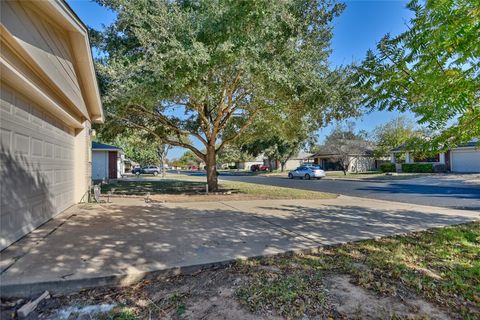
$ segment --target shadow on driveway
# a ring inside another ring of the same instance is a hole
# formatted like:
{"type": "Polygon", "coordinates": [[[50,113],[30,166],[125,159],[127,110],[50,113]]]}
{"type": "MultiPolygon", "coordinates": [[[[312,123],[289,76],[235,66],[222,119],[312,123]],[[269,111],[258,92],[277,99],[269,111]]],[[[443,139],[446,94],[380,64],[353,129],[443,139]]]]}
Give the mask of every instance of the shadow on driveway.
{"type": "Polygon", "coordinates": [[[341,197],[333,200],[304,200],[300,206],[296,200],[256,201],[246,201],[170,204],[147,204],[131,199],[126,203],[76,206],[65,213],[68,217],[60,226],[53,221],[40,228],[54,228],[50,230],[39,230],[43,237],[28,236],[2,252],[2,259],[11,258],[13,263],[0,275],[2,295],[31,295],[46,290],[57,292],[102,285],[127,285],[149,276],[169,275],[206,266],[230,262],[236,259],[316,248],[322,245],[333,244],[401,233],[434,227],[456,224],[478,219],[472,212],[379,202],[363,199],[355,202],[347,200],[356,198],[341,197]],[[28,248],[23,256],[18,254],[28,248]]]}

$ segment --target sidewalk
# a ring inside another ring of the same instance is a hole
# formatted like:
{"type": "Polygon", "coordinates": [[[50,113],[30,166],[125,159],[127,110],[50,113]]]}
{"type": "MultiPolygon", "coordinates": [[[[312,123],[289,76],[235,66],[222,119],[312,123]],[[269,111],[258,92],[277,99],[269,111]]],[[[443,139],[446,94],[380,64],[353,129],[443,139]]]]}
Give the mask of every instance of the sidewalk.
{"type": "Polygon", "coordinates": [[[1,261],[0,291],[2,296],[25,296],[37,294],[45,290],[55,293],[105,285],[127,285],[144,278],[192,272],[205,267],[229,263],[235,260],[258,256],[314,249],[321,246],[408,232],[429,228],[480,220],[480,216],[477,212],[448,209],[341,196],[337,199],[319,200],[273,200],[183,203],[147,204],[138,198],[116,199],[111,204],[79,205],[71,208],[2,252],[1,261]]]}

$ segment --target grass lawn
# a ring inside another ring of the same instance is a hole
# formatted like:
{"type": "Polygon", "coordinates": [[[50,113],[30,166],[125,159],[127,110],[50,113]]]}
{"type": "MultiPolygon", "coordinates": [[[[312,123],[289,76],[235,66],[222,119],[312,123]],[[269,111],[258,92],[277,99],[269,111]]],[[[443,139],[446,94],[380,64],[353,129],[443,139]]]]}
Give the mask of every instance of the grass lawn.
{"type": "Polygon", "coordinates": [[[480,222],[457,226],[435,229],[404,236],[389,237],[384,239],[363,241],[325,249],[316,254],[248,261],[240,263],[251,278],[248,284],[238,291],[240,299],[253,311],[263,311],[273,308],[286,317],[299,317],[307,311],[325,304],[325,297],[318,296],[317,288],[321,282],[318,277],[333,273],[349,274],[354,284],[373,291],[383,296],[407,296],[413,293],[449,310],[463,319],[480,319],[480,222]],[[265,267],[278,268],[279,272],[271,274],[265,267]]]}
{"type": "MultiPolygon", "coordinates": [[[[100,186],[103,194],[110,192],[116,195],[133,195],[142,196],[147,194],[156,195],[204,195],[205,193],[205,177],[199,177],[177,176],[164,179],[156,178],[151,178],[145,181],[139,180],[121,180],[100,186]]],[[[221,193],[232,193],[223,195],[226,197],[231,196],[236,196],[236,200],[241,196],[247,196],[250,200],[254,197],[261,199],[321,199],[336,198],[334,194],[312,191],[301,190],[297,189],[263,185],[242,182],[226,181],[221,181],[220,184],[221,193]]]]}
{"type": "MultiPolygon", "coordinates": [[[[204,270],[188,275],[173,276],[166,279],[141,280],[138,284],[122,288],[95,288],[64,296],[55,296],[47,300],[35,310],[32,319],[39,315],[55,315],[64,308],[84,306],[115,305],[114,309],[101,315],[83,315],[82,319],[206,319],[268,319],[272,318],[301,319],[432,319],[442,318],[463,319],[480,319],[480,222],[467,224],[390,237],[322,248],[313,253],[289,255],[239,261],[231,266],[204,270]]],[[[76,319],[78,315],[72,314],[69,319],[76,319]]],[[[10,315],[13,310],[5,310],[10,315]]]]}

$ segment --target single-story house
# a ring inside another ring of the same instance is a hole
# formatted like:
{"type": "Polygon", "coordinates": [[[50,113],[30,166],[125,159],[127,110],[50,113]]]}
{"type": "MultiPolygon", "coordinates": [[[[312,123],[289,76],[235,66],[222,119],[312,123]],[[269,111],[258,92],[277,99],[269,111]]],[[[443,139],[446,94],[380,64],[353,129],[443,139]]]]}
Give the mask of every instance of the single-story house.
{"type": "Polygon", "coordinates": [[[92,181],[99,181],[111,179],[116,179],[121,178],[124,173],[125,175],[125,164],[124,166],[125,156],[123,151],[121,148],[111,145],[101,143],[97,142],[92,142],[92,181]]]}
{"type": "Polygon", "coordinates": [[[249,160],[251,161],[239,161],[235,163],[235,165],[236,169],[243,170],[250,170],[250,169],[252,165],[263,165],[264,163],[264,155],[262,154],[252,159],[249,160]]]}
{"type": "MultiPolygon", "coordinates": [[[[349,155],[349,161],[348,172],[364,172],[379,169],[381,164],[388,162],[388,159],[379,159],[374,156],[372,150],[368,150],[361,154],[353,154],[353,153],[349,155]]],[[[313,163],[320,166],[323,170],[328,171],[338,171],[342,170],[342,165],[338,159],[339,155],[337,155],[327,151],[321,151],[316,153],[309,158],[313,160],[313,163]]]]}
{"type": "MultiPolygon", "coordinates": [[[[309,158],[313,155],[304,151],[301,151],[291,158],[287,160],[284,166],[284,170],[291,170],[295,169],[303,164],[311,162],[311,158],[309,158]]],[[[280,161],[276,160],[270,160],[265,158],[264,160],[264,164],[268,166],[273,170],[277,170],[281,169],[281,165],[280,161]]]]}
{"type": "Polygon", "coordinates": [[[458,147],[450,149],[445,152],[441,152],[436,154],[430,158],[426,159],[417,159],[410,151],[406,150],[404,146],[400,146],[391,150],[390,151],[390,162],[397,164],[397,171],[401,171],[401,164],[398,160],[398,154],[404,154],[404,163],[422,163],[443,164],[446,166],[446,170],[451,172],[478,173],[480,172],[480,141],[475,140],[468,143],[460,145],[458,147]]]}
{"type": "Polygon", "coordinates": [[[0,173],[1,189],[0,230],[0,250],[6,247],[67,208],[81,201],[89,192],[91,180],[91,122],[102,123],[104,118],[88,37],[87,28],[64,1],[58,0],[40,1],[0,1],[0,12],[1,16],[0,31],[1,46],[0,61],[1,84],[0,89],[0,155],[2,166],[0,173]]]}

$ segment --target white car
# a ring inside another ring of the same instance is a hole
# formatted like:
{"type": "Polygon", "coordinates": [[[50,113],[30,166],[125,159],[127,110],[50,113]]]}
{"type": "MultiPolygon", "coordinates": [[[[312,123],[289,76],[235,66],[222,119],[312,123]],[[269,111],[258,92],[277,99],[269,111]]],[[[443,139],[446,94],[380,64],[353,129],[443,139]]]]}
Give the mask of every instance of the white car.
{"type": "Polygon", "coordinates": [[[296,177],[302,178],[306,180],[309,180],[313,178],[316,179],[320,179],[326,176],[325,171],[320,168],[321,167],[315,166],[301,166],[293,170],[288,173],[288,179],[292,179],[296,177]]]}

